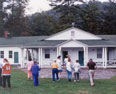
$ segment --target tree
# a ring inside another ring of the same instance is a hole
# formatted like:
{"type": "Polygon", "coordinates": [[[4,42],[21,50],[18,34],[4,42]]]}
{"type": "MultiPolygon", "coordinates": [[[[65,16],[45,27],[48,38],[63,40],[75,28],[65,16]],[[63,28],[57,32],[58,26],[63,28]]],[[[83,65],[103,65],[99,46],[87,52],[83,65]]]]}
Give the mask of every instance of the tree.
{"type": "Polygon", "coordinates": [[[102,31],[104,31],[106,35],[107,34],[116,34],[116,1],[114,0],[109,0],[109,3],[108,4],[104,4],[104,12],[103,10],[104,19],[102,31]]]}
{"type": "Polygon", "coordinates": [[[82,6],[81,6],[79,14],[80,15],[79,19],[80,17],[81,21],[80,23],[78,22],[80,25],[81,23],[81,27],[82,29],[95,34],[103,33],[101,32],[100,32],[102,21],[102,17],[100,9],[99,11],[99,6],[101,3],[94,0],[89,1],[87,4],[86,4],[82,6]]]}
{"type": "Polygon", "coordinates": [[[50,35],[57,32],[57,28],[58,28],[56,21],[53,17],[45,13],[39,13],[32,15],[31,20],[31,27],[33,31],[30,33],[33,35],[50,35]]]}
{"type": "Polygon", "coordinates": [[[6,13],[4,3],[8,2],[6,1],[8,0],[0,0],[0,36],[2,36],[4,32],[5,28],[4,27],[7,14],[6,13]]]}
{"type": "Polygon", "coordinates": [[[7,6],[7,9],[10,10],[7,20],[7,22],[5,26],[6,26],[6,30],[7,28],[9,32],[14,36],[28,35],[29,29],[30,31],[29,22],[28,24],[29,20],[28,22],[28,17],[25,16],[25,10],[27,3],[28,5],[28,0],[9,0],[9,2],[7,6]]]}

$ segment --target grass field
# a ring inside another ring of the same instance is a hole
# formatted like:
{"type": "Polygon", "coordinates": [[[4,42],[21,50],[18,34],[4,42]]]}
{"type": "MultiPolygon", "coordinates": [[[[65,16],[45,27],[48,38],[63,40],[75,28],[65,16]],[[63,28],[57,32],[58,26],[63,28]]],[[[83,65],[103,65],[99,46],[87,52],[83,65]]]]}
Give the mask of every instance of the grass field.
{"type": "Polygon", "coordinates": [[[116,94],[116,77],[111,78],[113,79],[107,80],[95,80],[95,87],[90,87],[89,84],[88,80],[86,79],[81,80],[79,83],[69,82],[68,83],[66,79],[61,79],[61,81],[54,83],[50,80],[52,79],[40,79],[39,82],[40,80],[40,85],[38,87],[34,87],[32,81],[28,81],[28,80],[25,73],[20,70],[13,70],[12,73],[12,77],[11,82],[12,86],[11,90],[5,89],[7,90],[2,90],[2,86],[0,89],[0,94],[116,94]]]}

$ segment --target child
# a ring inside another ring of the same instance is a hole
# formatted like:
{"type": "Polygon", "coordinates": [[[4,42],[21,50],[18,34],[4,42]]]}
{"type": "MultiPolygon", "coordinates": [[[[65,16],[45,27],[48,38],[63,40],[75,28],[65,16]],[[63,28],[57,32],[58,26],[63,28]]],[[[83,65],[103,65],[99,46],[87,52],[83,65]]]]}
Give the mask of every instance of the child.
{"type": "Polygon", "coordinates": [[[39,82],[38,77],[39,77],[39,73],[40,69],[39,66],[38,66],[36,61],[34,61],[34,63],[31,68],[32,73],[33,81],[34,86],[38,86],[39,82]]]}
{"type": "Polygon", "coordinates": [[[5,57],[3,60],[4,63],[2,67],[2,71],[3,81],[3,89],[7,88],[6,87],[6,81],[8,83],[8,87],[10,90],[11,86],[10,80],[11,74],[11,66],[7,59],[5,57]]]}
{"type": "Polygon", "coordinates": [[[54,83],[55,81],[55,73],[58,81],[59,80],[58,73],[58,66],[56,62],[56,61],[55,59],[51,66],[52,70],[52,78],[54,83]]]}
{"type": "Polygon", "coordinates": [[[78,60],[76,60],[76,64],[75,62],[73,66],[74,70],[74,82],[79,81],[79,77],[80,69],[80,65],[78,60]]]}

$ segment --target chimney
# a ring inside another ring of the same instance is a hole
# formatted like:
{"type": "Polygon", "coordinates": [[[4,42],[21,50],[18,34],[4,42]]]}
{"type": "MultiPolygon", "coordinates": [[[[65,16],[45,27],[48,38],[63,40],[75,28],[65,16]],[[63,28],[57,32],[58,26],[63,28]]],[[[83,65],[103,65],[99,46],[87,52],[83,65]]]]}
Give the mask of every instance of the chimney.
{"type": "Polygon", "coordinates": [[[8,38],[8,33],[7,29],[4,33],[4,37],[7,38],[8,38]]]}

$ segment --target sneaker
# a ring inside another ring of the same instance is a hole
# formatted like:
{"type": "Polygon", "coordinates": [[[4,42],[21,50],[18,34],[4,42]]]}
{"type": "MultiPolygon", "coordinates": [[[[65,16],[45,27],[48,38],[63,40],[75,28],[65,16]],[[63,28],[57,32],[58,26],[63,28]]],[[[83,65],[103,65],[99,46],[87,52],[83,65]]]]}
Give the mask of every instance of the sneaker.
{"type": "Polygon", "coordinates": [[[76,82],[76,80],[73,81],[76,82]]]}

